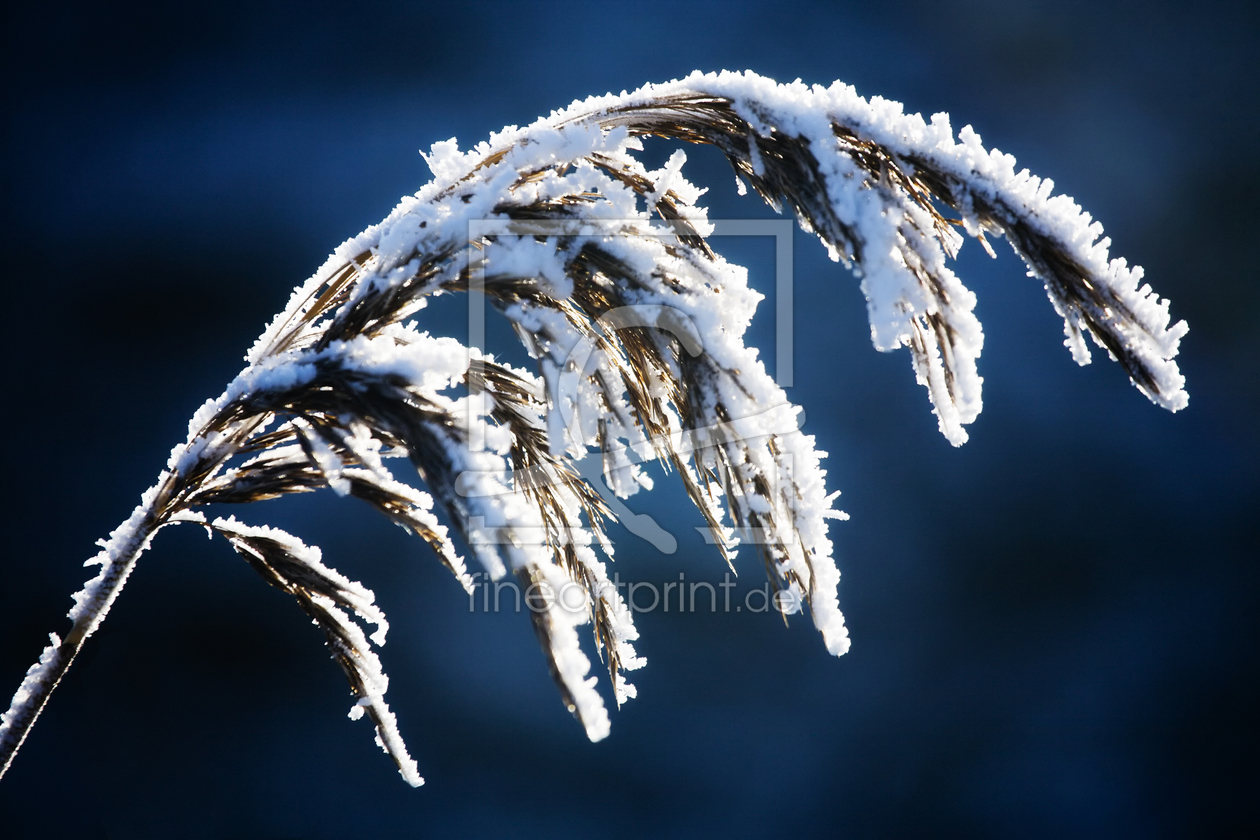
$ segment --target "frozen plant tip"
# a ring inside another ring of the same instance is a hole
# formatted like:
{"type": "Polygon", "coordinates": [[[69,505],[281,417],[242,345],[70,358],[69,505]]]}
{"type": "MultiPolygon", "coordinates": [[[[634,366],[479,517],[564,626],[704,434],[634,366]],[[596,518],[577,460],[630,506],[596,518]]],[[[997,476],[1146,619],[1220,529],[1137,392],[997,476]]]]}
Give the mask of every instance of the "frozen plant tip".
{"type": "Polygon", "coordinates": [[[637,157],[643,135],[717,146],[738,176],[776,209],[786,207],[861,279],[876,349],[907,348],[945,438],[959,446],[981,408],[980,331],[972,295],[947,266],[966,236],[1005,236],[1063,317],[1068,347],[1081,365],[1091,358],[1085,335],[1121,364],[1138,390],[1174,412],[1188,402],[1174,357],[1186,328],[1123,259],[1110,260],[1101,227],[1049,182],[1015,169],[1014,157],[986,149],[970,126],[955,134],[943,113],[926,120],[885,99],[862,99],[848,86],[781,85],[750,73],[693,74],[685,79],[576,103],[525,128],[511,127],[464,153],[453,140],[435,144],[426,158],[435,178],[381,222],[342,244],[290,300],[250,350],[242,373],[196,413],[160,478],[92,561],[100,570],[74,597],[69,633],[52,639],[25,677],[0,725],[0,773],[6,770],[53,689],[107,612],[156,531],[175,522],[196,523],[223,537],[268,583],[286,591],[321,628],[356,697],[350,717],[370,716],[379,742],[411,785],[422,784],[384,697],[388,682],[372,645],[383,645],[388,627],[371,591],[325,566],[319,550],[282,531],[203,514],[207,505],[244,503],[323,488],[358,498],[425,541],[468,592],[474,585],[447,525],[493,579],[509,574],[551,596],[529,612],[563,701],[594,741],[609,734],[609,718],[576,628],[590,623],[618,705],[636,694],[623,673],[642,666],[630,611],[606,573],[608,501],[651,485],[639,464],[652,458],[678,473],[728,563],[740,541],[754,543],[785,603],[806,605],[830,653],[848,650],[827,524],[836,517],[812,438],[799,432],[796,410],[742,338],[760,296],[705,241],[713,229],[676,151],[662,169],[648,170],[637,157]],[[421,328],[428,296],[476,290],[512,323],[538,370],[522,370],[421,328]],[[409,485],[396,464],[409,464],[426,489],[409,485]],[[584,469],[587,452],[595,452],[602,468],[584,469]]]}

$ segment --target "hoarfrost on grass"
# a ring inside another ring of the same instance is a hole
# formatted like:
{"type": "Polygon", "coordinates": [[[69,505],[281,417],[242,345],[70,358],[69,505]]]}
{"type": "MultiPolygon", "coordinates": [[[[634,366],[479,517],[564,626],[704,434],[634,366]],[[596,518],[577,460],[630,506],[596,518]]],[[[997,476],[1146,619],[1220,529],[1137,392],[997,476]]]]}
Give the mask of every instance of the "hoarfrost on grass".
{"type": "Polygon", "coordinates": [[[319,550],[282,531],[200,514],[202,505],[255,501],[327,487],[364,502],[426,541],[468,594],[474,581],[434,508],[440,508],[492,580],[508,574],[549,596],[530,616],[563,700],[593,741],[607,736],[611,723],[576,628],[590,625],[618,706],[638,693],[623,675],[644,665],[631,612],[606,572],[613,553],[604,530],[622,499],[654,484],[642,465],[653,458],[679,476],[728,564],[742,542],[751,542],[782,595],[784,615],[806,606],[832,655],[849,650],[828,523],[843,519],[802,416],[743,339],[760,298],[742,268],[726,263],[704,240],[715,228],[698,202],[705,192],[686,179],[681,149],[653,171],[639,161],[643,135],[714,145],[731,161],[740,195],[750,188],[777,209],[787,209],[859,278],[877,350],[908,349],[915,378],[926,389],[942,435],[958,446],[983,406],[977,362],[984,342],[972,295],[947,264],[969,235],[992,254],[988,236],[1004,236],[1048,292],[1076,362],[1089,362],[1086,334],[1120,364],[1147,398],[1175,412],[1188,402],[1174,357],[1186,328],[1126,261],[1112,258],[1100,224],[1004,153],[986,149],[970,125],[955,134],[947,115],[906,114],[899,102],[858,96],[850,85],[779,84],[751,73],[695,73],[680,80],[577,102],[525,127],[509,126],[465,152],[452,137],[424,154],[434,178],[381,221],[341,244],[268,325],[221,396],[198,409],[158,481],[90,563],[102,568],[75,597],[65,641],[54,634],[0,721],[0,754],[7,766],[80,644],[96,629],[157,529],[176,522],[194,522],[223,537],[271,584],[289,593],[322,630],[355,695],[350,718],[371,717],[378,742],[411,785],[422,782],[383,696],[389,683],[371,646],[384,644],[387,623],[369,590],[325,565],[319,550]],[[477,290],[514,328],[539,369],[534,374],[421,328],[429,295],[477,290]],[[403,458],[426,488],[422,492],[385,464],[403,458]],[[367,636],[351,614],[378,628],[367,636]]]}

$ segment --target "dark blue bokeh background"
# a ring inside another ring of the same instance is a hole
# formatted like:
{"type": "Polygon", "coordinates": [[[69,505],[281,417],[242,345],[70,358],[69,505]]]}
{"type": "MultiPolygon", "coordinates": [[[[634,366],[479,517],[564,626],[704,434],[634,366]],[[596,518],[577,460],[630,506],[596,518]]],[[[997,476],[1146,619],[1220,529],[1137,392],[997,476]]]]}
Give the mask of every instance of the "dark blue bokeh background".
{"type": "MultiPolygon", "coordinates": [[[[394,625],[384,654],[393,708],[428,784],[412,791],[373,744],[368,724],[344,719],[351,698],[315,627],[226,548],[193,529],[164,531],[0,785],[0,833],[7,837],[815,837],[1254,837],[1260,817],[1256,754],[1260,368],[1256,248],[1260,181],[1260,26],[1241,3],[958,3],[468,4],[200,4],[126,11],[59,3],[8,12],[3,29],[4,139],[4,549],[0,579],[0,688],[6,698],[65,614],[96,540],[125,518],[202,401],[218,393],[267,319],[337,243],[378,219],[429,176],[417,150],[454,135],[466,146],[582,97],[707,69],[752,69],[781,80],[844,81],[927,114],[942,109],[1079,200],[1191,326],[1181,357],[1191,408],[1174,416],[1147,403],[1106,359],[1077,369],[1046,296],[1004,246],[995,262],[969,243],[958,270],[980,298],[986,406],[967,445],[955,451],[940,435],[905,355],[874,352],[857,283],[806,235],[796,235],[795,388],[851,521],[833,526],[854,650],[834,660],[806,621],[743,614],[642,614],[640,696],[615,715],[610,739],[591,745],[560,705],[524,614],[478,614],[422,544],[352,503],[316,496],[235,511],[249,522],[278,524],[323,547],[327,560],[374,589],[394,625]]],[[[673,557],[619,531],[617,570],[628,580],[721,579],[722,565],[672,481],[634,504],[680,536],[673,557]]],[[[770,217],[753,199],[737,199],[727,164],[702,149],[689,153],[715,217],[770,217]]],[[[769,245],[750,240],[723,244],[771,291],[769,245]]],[[[752,332],[773,361],[773,299],[752,332]]],[[[460,312],[436,308],[431,328],[459,331],[460,312]]],[[[761,584],[760,562],[743,555],[741,588],[761,584]]]]}

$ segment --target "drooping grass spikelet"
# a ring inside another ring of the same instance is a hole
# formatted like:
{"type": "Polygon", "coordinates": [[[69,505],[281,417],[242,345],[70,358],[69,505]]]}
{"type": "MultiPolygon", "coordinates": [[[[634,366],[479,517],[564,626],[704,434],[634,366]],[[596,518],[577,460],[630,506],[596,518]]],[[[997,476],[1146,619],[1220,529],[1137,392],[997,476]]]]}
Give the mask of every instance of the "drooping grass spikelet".
{"type": "Polygon", "coordinates": [[[848,86],[781,85],[750,73],[695,74],[682,80],[579,102],[527,127],[508,129],[462,154],[453,140],[434,145],[427,159],[435,178],[382,221],[341,245],[268,326],[223,394],[200,408],[156,484],[93,561],[102,569],[75,597],[71,631],[44,649],[0,721],[1,774],[84,641],[96,629],[155,533],[169,523],[197,522],[224,536],[267,582],[289,593],[321,628],[356,697],[352,718],[366,711],[407,782],[422,783],[383,697],[388,683],[371,643],[383,644],[387,624],[370,591],[324,565],[318,550],[281,531],[203,515],[204,505],[246,503],[325,488],[362,500],[429,545],[468,593],[475,584],[447,531],[454,526],[492,580],[512,573],[527,590],[532,622],[563,700],[595,741],[608,734],[610,722],[576,628],[589,622],[619,705],[636,694],[623,673],[643,666],[631,612],[607,574],[609,501],[651,486],[645,460],[677,472],[728,563],[741,543],[752,543],[780,592],[775,601],[785,615],[806,606],[831,653],[849,649],[827,524],[837,518],[812,437],[801,433],[801,416],[743,338],[760,296],[704,239],[713,230],[678,151],[657,171],[637,158],[643,135],[716,146],[761,197],[794,216],[860,276],[877,349],[907,348],[946,439],[958,446],[982,407],[977,361],[984,340],[971,294],[947,266],[965,237],[1005,236],[1048,292],[1078,363],[1089,361],[1086,333],[1121,364],[1139,390],[1171,411],[1188,403],[1174,357],[1185,328],[1124,260],[1111,260],[1100,226],[1048,182],[1014,169],[1014,158],[985,149],[969,126],[955,136],[946,116],[905,115],[897,102],[861,98],[848,86]],[[539,370],[536,375],[422,329],[429,295],[478,291],[512,324],[539,370]],[[586,454],[598,453],[602,469],[584,472],[586,454]],[[367,637],[349,612],[380,628],[367,637]],[[407,484],[407,464],[426,489],[407,484]]]}

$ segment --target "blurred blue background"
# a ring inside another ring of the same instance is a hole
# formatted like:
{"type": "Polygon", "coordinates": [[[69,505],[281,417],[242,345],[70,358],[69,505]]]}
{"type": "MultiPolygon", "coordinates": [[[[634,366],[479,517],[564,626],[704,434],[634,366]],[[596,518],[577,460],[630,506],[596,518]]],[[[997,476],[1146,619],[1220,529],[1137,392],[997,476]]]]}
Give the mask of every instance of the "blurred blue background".
{"type": "MultiPolygon", "coordinates": [[[[1252,837],[1260,822],[1256,752],[1260,366],[1255,249],[1260,183],[1260,28],[1255,11],[1234,3],[971,2],[610,4],[224,3],[121,9],[61,2],[7,11],[3,29],[5,306],[5,543],[0,588],[0,690],[8,698],[87,574],[80,566],[153,480],[194,410],[237,372],[247,345],[328,252],[429,179],[417,150],[456,135],[464,147],[582,97],[703,70],[748,68],[783,81],[845,81],[926,114],[942,110],[1079,200],[1191,328],[1180,357],[1192,403],[1176,416],[1150,405],[1105,358],[1078,369],[1062,345],[1062,322],[1007,247],[994,262],[969,242],[958,265],[985,326],[985,410],[957,451],[941,437],[905,355],[873,351],[858,283],[797,231],[794,388],[851,521],[833,526],[853,651],[832,659],[805,618],[705,613],[641,614],[639,697],[614,715],[611,738],[591,745],[560,704],[524,615],[477,613],[423,545],[352,503],[316,496],[233,511],[248,522],[278,524],[323,547],[327,561],[374,589],[393,625],[382,659],[392,680],[389,698],[427,785],[408,789],[361,722],[344,719],[351,698],[316,629],[229,550],[194,529],[164,531],[0,784],[0,835],[43,838],[548,837],[1252,837]]],[[[658,479],[658,492],[632,501],[679,536],[671,557],[619,530],[615,569],[627,580],[720,579],[724,568],[673,481],[658,479]]],[[[714,217],[772,218],[753,198],[738,199],[727,164],[707,150],[687,151],[714,217]]],[[[718,242],[768,294],[773,276],[769,241],[718,242]]],[[[752,331],[773,362],[773,298],[752,331]]],[[[762,584],[760,561],[747,552],[737,560],[743,588],[762,584]]],[[[459,331],[460,313],[435,309],[432,329],[459,331]]]]}

